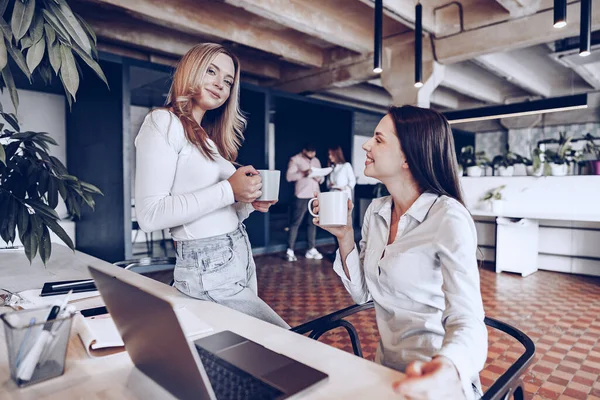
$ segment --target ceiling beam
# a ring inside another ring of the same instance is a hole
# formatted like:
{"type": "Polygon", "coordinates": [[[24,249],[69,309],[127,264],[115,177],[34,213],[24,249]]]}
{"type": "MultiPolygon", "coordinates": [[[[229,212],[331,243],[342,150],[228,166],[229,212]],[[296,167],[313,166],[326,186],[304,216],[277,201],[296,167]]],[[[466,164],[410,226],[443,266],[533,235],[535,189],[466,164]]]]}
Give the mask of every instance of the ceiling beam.
{"type": "Polygon", "coordinates": [[[161,0],[78,0],[104,5],[127,13],[139,19],[158,25],[193,35],[208,37],[216,37],[222,40],[229,41],[273,54],[287,61],[307,66],[318,67],[323,66],[323,51],[320,47],[308,43],[304,34],[288,29],[277,29],[270,24],[266,24],[263,19],[221,2],[213,1],[208,2],[204,1],[172,0],[167,1],[161,0]]]}
{"type": "Polygon", "coordinates": [[[483,55],[478,57],[473,61],[477,64],[483,67],[497,75],[533,94],[545,97],[551,97],[552,93],[552,79],[544,76],[537,70],[533,70],[524,65],[513,55],[506,52],[483,55]]]}
{"type": "Polygon", "coordinates": [[[541,0],[496,0],[498,3],[508,11],[509,11],[512,18],[522,17],[536,13],[540,7],[541,0]]]}
{"type": "MultiPolygon", "coordinates": [[[[435,40],[435,49],[438,62],[446,64],[451,64],[471,59],[486,54],[499,52],[526,47],[574,36],[579,35],[580,2],[568,4],[569,23],[565,28],[557,29],[553,27],[553,10],[551,9],[527,17],[511,20],[506,22],[475,29],[455,35],[435,40]]],[[[600,7],[592,7],[592,30],[600,29],[600,7]]]]}
{"type": "Polygon", "coordinates": [[[504,103],[505,97],[499,88],[493,83],[481,78],[478,74],[474,74],[471,70],[460,65],[448,65],[446,68],[444,78],[440,85],[444,87],[448,88],[472,98],[488,103],[500,104],[504,103]]]}
{"type": "MultiPolygon", "coordinates": [[[[413,0],[384,0],[383,5],[383,11],[385,15],[413,29],[414,29],[415,19],[415,8],[416,2],[413,0]]],[[[435,23],[431,7],[423,7],[423,29],[428,32],[435,32],[435,23]]],[[[375,0],[358,0],[361,2],[373,8],[375,4],[375,0]]]]}
{"type": "Polygon", "coordinates": [[[364,18],[359,19],[350,13],[340,13],[335,2],[318,0],[305,0],[301,1],[285,0],[224,0],[225,3],[241,8],[250,13],[335,45],[361,53],[372,51],[373,44],[372,31],[372,23],[366,24],[364,18]]]}
{"type": "Polygon", "coordinates": [[[327,94],[357,101],[375,105],[380,107],[387,108],[392,104],[392,98],[388,92],[383,88],[366,84],[361,84],[342,88],[332,88],[320,93],[323,94],[327,94]]]}
{"type": "MultiPolygon", "coordinates": [[[[155,53],[167,55],[178,59],[199,42],[196,38],[183,34],[179,34],[170,30],[138,21],[134,23],[119,18],[99,19],[95,16],[84,14],[84,18],[90,25],[100,39],[108,42],[117,43],[138,49],[142,49],[155,53]]],[[[262,59],[258,62],[242,53],[236,53],[240,61],[242,71],[251,75],[269,79],[280,79],[280,72],[279,65],[275,60],[262,59]]],[[[162,64],[173,65],[164,60],[155,55],[154,60],[162,64]]]]}

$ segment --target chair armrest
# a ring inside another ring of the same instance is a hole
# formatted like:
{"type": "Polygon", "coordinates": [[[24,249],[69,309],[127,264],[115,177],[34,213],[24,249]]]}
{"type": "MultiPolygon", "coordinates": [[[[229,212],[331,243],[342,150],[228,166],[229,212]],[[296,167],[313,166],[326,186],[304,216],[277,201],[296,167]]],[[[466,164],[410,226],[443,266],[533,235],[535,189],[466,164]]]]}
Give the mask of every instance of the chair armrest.
{"type": "Polygon", "coordinates": [[[356,304],[329,314],[311,321],[305,323],[290,329],[292,331],[301,334],[316,331],[323,333],[338,326],[336,322],[364,310],[372,309],[374,305],[372,301],[362,304],[356,304]]]}

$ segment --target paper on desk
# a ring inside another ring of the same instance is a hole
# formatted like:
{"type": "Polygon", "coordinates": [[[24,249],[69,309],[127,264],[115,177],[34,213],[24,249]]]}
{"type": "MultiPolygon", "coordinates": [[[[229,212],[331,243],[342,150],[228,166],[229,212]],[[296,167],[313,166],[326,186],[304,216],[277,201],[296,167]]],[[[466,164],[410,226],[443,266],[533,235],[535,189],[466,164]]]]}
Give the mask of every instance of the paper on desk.
{"type": "Polygon", "coordinates": [[[332,172],[332,168],[331,167],[328,167],[324,168],[311,168],[311,171],[307,178],[323,177],[328,175],[332,172]]]}
{"type": "MultiPolygon", "coordinates": [[[[77,314],[75,318],[75,328],[88,354],[92,357],[98,357],[105,356],[121,352],[125,350],[123,342],[115,324],[112,319],[108,314],[84,318],[81,314],[77,314]]],[[[189,338],[204,333],[211,332],[213,328],[197,317],[184,307],[173,308],[185,334],[189,338]]]]}
{"type": "MultiPolygon", "coordinates": [[[[43,289],[30,289],[18,293],[25,301],[18,304],[24,309],[29,309],[37,307],[56,304],[60,304],[65,299],[67,295],[40,296],[41,290],[43,289]]],[[[69,303],[75,303],[81,300],[100,296],[98,291],[74,293],[69,297],[69,303]]]]}

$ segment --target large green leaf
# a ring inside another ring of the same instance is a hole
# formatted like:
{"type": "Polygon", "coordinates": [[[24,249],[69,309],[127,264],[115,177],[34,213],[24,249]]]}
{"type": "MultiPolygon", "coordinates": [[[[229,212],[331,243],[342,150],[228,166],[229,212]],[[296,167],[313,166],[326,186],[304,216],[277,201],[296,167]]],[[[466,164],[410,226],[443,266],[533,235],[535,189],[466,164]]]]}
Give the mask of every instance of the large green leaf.
{"type": "Polygon", "coordinates": [[[54,30],[58,38],[65,43],[71,44],[70,36],[67,32],[58,21],[55,16],[55,15],[47,10],[45,8],[42,12],[45,20],[54,30]]]}
{"type": "Polygon", "coordinates": [[[21,39],[20,43],[21,49],[22,51],[26,49],[31,47],[34,43],[31,37],[27,34],[21,39]]]}
{"type": "Polygon", "coordinates": [[[45,219],[46,224],[67,246],[73,250],[75,249],[75,247],[71,239],[61,226],[54,220],[49,219],[45,219]]]}
{"type": "Polygon", "coordinates": [[[58,203],[58,195],[59,195],[57,186],[56,179],[58,179],[53,176],[50,176],[48,183],[48,188],[47,195],[48,203],[49,207],[50,207],[54,209],[57,207],[58,203]]]}
{"type": "Polygon", "coordinates": [[[4,148],[4,146],[1,142],[0,145],[0,162],[2,162],[5,166],[6,164],[6,154],[4,148]]]}
{"type": "Polygon", "coordinates": [[[20,40],[25,34],[28,30],[30,26],[34,16],[35,6],[35,0],[28,0],[24,3],[22,0],[18,0],[14,2],[14,7],[11,20],[11,28],[16,40],[20,40]]]}
{"type": "Polygon", "coordinates": [[[40,256],[44,264],[46,264],[46,263],[50,257],[51,253],[51,247],[50,234],[48,229],[45,225],[43,228],[43,234],[39,242],[39,250],[40,256]]]}
{"type": "Polygon", "coordinates": [[[7,51],[5,43],[4,38],[0,38],[0,70],[2,69],[7,65],[8,59],[7,51]]]}
{"type": "Polygon", "coordinates": [[[93,69],[96,74],[102,79],[105,84],[109,87],[107,80],[101,68],[97,62],[88,54],[83,51],[77,44],[74,44],[72,48],[89,67],[93,69]]]}
{"type": "Polygon", "coordinates": [[[71,49],[66,46],[61,44],[60,46],[61,60],[60,74],[63,84],[70,95],[75,99],[79,84],[79,75],[73,55],[71,49]]]}
{"type": "Polygon", "coordinates": [[[45,25],[44,23],[44,28],[47,41],[48,44],[52,44],[55,42],[56,38],[56,33],[52,26],[46,23],[45,25]]]}
{"type": "Polygon", "coordinates": [[[45,40],[42,38],[36,43],[28,50],[26,59],[28,68],[32,73],[37,67],[43,58],[45,51],[45,40]]]}
{"type": "Polygon", "coordinates": [[[93,185],[86,182],[80,181],[80,184],[84,190],[90,193],[103,195],[103,194],[100,189],[93,185]]]}
{"type": "Polygon", "coordinates": [[[89,54],[91,54],[91,45],[86,32],[80,24],[68,5],[65,0],[60,0],[57,2],[61,5],[57,6],[50,1],[48,4],[58,20],[76,43],[89,54]]]}
{"type": "Polygon", "coordinates": [[[61,64],[60,43],[56,40],[48,49],[48,54],[50,63],[53,69],[57,76],[59,73],[61,64]]]}
{"type": "Polygon", "coordinates": [[[8,203],[8,212],[7,216],[8,220],[7,230],[8,234],[8,242],[14,242],[15,237],[15,231],[18,218],[19,204],[12,195],[8,203]]]}
{"type": "MultiPolygon", "coordinates": [[[[15,109],[18,109],[19,103],[19,99],[17,89],[15,85],[13,77],[9,65],[6,65],[2,70],[1,74],[5,84],[9,91],[10,97],[15,109]]],[[[11,121],[7,120],[8,121],[12,125],[11,121]]]]}
{"type": "Polygon", "coordinates": [[[47,217],[55,219],[58,219],[59,217],[55,210],[44,203],[40,201],[31,199],[27,199],[23,202],[30,206],[34,209],[36,213],[43,217],[47,217]]]}
{"type": "Polygon", "coordinates": [[[97,45],[97,38],[95,33],[89,24],[82,18],[78,15],[74,14],[77,19],[81,25],[85,30],[90,38],[94,41],[94,45],[97,45]]]}
{"type": "Polygon", "coordinates": [[[20,68],[31,82],[31,73],[28,68],[24,57],[22,53],[17,49],[9,42],[6,42],[6,46],[8,53],[15,62],[19,68],[20,68]]]}
{"type": "Polygon", "coordinates": [[[5,38],[10,41],[13,38],[12,31],[10,27],[4,18],[0,17],[0,28],[5,38]]]}
{"type": "Polygon", "coordinates": [[[6,10],[7,6],[8,6],[9,0],[0,0],[0,15],[3,15],[6,10]]]}
{"type": "Polygon", "coordinates": [[[29,227],[29,214],[26,207],[24,205],[20,205],[19,209],[17,225],[19,232],[19,238],[23,243],[23,239],[26,232],[29,227]]]}
{"type": "Polygon", "coordinates": [[[33,26],[30,32],[30,33],[33,43],[36,43],[43,37],[44,33],[44,19],[41,10],[37,10],[34,16],[33,25],[33,26]]]}
{"type": "Polygon", "coordinates": [[[8,122],[15,131],[19,131],[20,129],[18,121],[15,115],[11,113],[8,113],[0,112],[0,116],[7,122],[8,122]]]}
{"type": "Polygon", "coordinates": [[[23,242],[25,253],[28,259],[31,263],[37,254],[38,248],[38,236],[34,234],[31,230],[28,230],[24,236],[23,242]]]}

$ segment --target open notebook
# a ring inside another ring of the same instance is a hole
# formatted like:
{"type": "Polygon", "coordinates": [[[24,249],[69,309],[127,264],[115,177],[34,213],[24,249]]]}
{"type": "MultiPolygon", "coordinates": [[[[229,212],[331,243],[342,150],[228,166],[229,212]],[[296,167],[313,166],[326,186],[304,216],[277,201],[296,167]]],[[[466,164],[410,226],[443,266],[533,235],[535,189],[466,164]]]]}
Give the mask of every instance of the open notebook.
{"type": "MultiPolygon", "coordinates": [[[[125,351],[124,344],[116,327],[112,319],[109,314],[99,315],[91,317],[84,317],[78,313],[75,318],[75,329],[81,340],[88,354],[92,357],[98,357],[105,356],[125,351]]],[[[209,332],[214,329],[182,306],[176,306],[174,310],[185,334],[188,338],[209,332]]]]}

